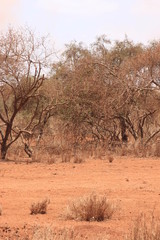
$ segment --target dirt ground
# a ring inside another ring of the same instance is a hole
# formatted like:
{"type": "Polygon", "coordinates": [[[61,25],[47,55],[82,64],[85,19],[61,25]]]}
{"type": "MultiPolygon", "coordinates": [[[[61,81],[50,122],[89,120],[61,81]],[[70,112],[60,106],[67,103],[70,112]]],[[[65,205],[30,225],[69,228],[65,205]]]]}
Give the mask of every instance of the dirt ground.
{"type": "Polygon", "coordinates": [[[2,214],[0,217],[0,239],[28,239],[28,234],[32,233],[32,226],[49,226],[53,228],[71,228],[79,233],[83,239],[93,239],[98,236],[108,236],[103,239],[119,240],[124,239],[124,235],[129,231],[136,217],[142,212],[148,213],[154,211],[159,215],[160,211],[160,159],[141,159],[121,157],[115,157],[113,162],[109,163],[107,159],[99,160],[90,159],[81,164],[65,163],[44,164],[40,163],[32,163],[28,164],[24,163],[4,162],[0,161],[0,204],[2,207],[2,214]],[[75,199],[92,193],[92,192],[106,196],[118,206],[116,211],[111,220],[100,222],[80,222],[72,220],[67,220],[64,218],[67,205],[75,199]],[[30,205],[35,202],[46,198],[50,199],[47,214],[43,215],[30,215],[30,205]]]}

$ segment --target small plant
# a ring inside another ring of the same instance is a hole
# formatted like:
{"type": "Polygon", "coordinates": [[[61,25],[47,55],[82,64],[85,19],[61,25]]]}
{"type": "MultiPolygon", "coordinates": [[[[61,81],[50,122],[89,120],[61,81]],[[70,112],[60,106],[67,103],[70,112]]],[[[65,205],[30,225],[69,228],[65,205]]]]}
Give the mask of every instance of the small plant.
{"type": "Polygon", "coordinates": [[[55,158],[54,158],[50,156],[47,158],[47,163],[50,164],[54,164],[56,162],[55,158]]]}
{"type": "Polygon", "coordinates": [[[152,214],[152,216],[148,218],[143,214],[141,214],[136,220],[134,224],[133,228],[130,233],[129,233],[125,239],[126,240],[160,240],[160,222],[157,218],[156,220],[152,214]]]}
{"type": "Polygon", "coordinates": [[[62,163],[69,163],[71,161],[71,157],[69,153],[63,153],[62,156],[62,163]]]}
{"type": "Polygon", "coordinates": [[[92,194],[86,197],[81,198],[74,202],[69,205],[68,208],[67,219],[73,219],[83,221],[103,221],[106,219],[110,219],[112,216],[115,210],[115,208],[112,203],[107,200],[105,196],[97,196],[97,195],[92,193],[92,194]]]}
{"type": "Polygon", "coordinates": [[[112,156],[108,156],[108,159],[109,163],[112,163],[114,159],[114,157],[112,156]]]}
{"type": "Polygon", "coordinates": [[[77,156],[75,156],[73,162],[74,163],[78,163],[79,164],[84,162],[84,161],[81,157],[77,156]]]}
{"type": "Polygon", "coordinates": [[[32,202],[30,209],[30,213],[31,215],[36,214],[45,214],[47,213],[47,209],[48,205],[50,202],[50,200],[46,199],[41,201],[33,203],[32,202]]]}
{"type": "Polygon", "coordinates": [[[0,204],[0,217],[2,214],[2,206],[0,204]]]}

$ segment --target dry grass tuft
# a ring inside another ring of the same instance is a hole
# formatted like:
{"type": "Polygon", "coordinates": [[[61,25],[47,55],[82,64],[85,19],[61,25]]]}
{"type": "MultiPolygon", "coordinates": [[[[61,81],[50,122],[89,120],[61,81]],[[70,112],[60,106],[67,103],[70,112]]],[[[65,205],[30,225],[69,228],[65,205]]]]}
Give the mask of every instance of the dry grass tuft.
{"type": "Polygon", "coordinates": [[[0,217],[2,214],[2,206],[0,204],[0,217]]]}
{"type": "MultiPolygon", "coordinates": [[[[46,227],[36,227],[35,231],[34,232],[32,240],[78,240],[91,239],[81,233],[79,233],[72,228],[67,228],[65,227],[61,229],[54,229],[50,226],[46,227]]],[[[107,235],[105,236],[98,236],[92,237],[92,240],[108,240],[108,236],[107,235]]]]}
{"type": "Polygon", "coordinates": [[[79,164],[84,162],[84,161],[81,157],[77,156],[75,156],[73,160],[73,163],[78,163],[79,164]]]}
{"type": "Polygon", "coordinates": [[[40,240],[38,239],[43,240],[72,240],[76,239],[74,240],[83,239],[79,237],[77,233],[75,233],[73,229],[67,228],[59,229],[55,229],[54,232],[50,226],[46,227],[42,227],[44,228],[40,227],[36,228],[36,229],[33,236],[32,240],[40,240]]]}
{"type": "Polygon", "coordinates": [[[114,159],[114,157],[109,155],[107,158],[108,158],[109,163],[112,163],[114,159]]]}
{"type": "Polygon", "coordinates": [[[157,218],[156,220],[153,215],[148,219],[144,214],[141,214],[136,220],[134,224],[133,228],[129,234],[125,239],[126,240],[160,240],[160,222],[157,218]]]}
{"type": "Polygon", "coordinates": [[[63,153],[61,154],[62,162],[63,163],[67,163],[71,162],[71,157],[70,153],[63,153]]]}
{"type": "Polygon", "coordinates": [[[92,193],[92,194],[86,197],[81,198],[75,201],[68,206],[67,216],[67,219],[73,219],[83,221],[103,221],[107,219],[110,219],[115,211],[115,207],[111,202],[107,200],[105,196],[97,196],[96,194],[92,193]]]}
{"type": "Polygon", "coordinates": [[[31,215],[38,214],[45,214],[47,213],[47,209],[48,205],[50,202],[50,200],[46,199],[43,200],[38,202],[36,202],[32,203],[30,209],[30,213],[31,215]]]}

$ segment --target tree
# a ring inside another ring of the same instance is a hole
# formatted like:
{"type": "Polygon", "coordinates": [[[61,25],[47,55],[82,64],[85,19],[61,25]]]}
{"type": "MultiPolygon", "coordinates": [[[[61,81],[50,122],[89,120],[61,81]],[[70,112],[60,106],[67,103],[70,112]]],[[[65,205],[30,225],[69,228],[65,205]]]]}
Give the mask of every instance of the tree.
{"type": "Polygon", "coordinates": [[[36,38],[34,33],[29,28],[22,28],[17,30],[10,27],[7,32],[0,35],[0,136],[1,158],[5,159],[9,147],[23,134],[27,134],[32,135],[35,128],[42,123],[49,109],[45,106],[45,102],[40,92],[41,87],[46,79],[44,72],[47,68],[49,58],[52,56],[53,52],[47,48],[47,43],[48,39],[46,37],[36,38]]]}
{"type": "Polygon", "coordinates": [[[107,143],[112,146],[120,146],[124,143],[126,144],[130,139],[135,141],[139,140],[144,145],[160,133],[159,124],[159,103],[160,73],[159,69],[160,65],[160,46],[159,42],[155,42],[146,47],[141,44],[135,44],[126,38],[124,41],[116,41],[113,43],[104,36],[98,38],[96,42],[89,48],[84,47],[84,45],[74,43],[67,45],[61,59],[54,67],[54,72],[53,76],[61,86],[61,100],[63,99],[67,102],[67,106],[59,109],[59,115],[69,133],[73,133],[72,136],[74,140],[80,144],[86,140],[91,138],[92,142],[107,143]]]}

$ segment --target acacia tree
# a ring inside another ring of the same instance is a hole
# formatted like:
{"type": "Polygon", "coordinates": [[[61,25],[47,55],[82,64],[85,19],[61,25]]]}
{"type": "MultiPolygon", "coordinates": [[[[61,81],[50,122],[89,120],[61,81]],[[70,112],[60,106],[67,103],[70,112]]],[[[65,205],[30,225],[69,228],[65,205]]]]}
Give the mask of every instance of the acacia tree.
{"type": "Polygon", "coordinates": [[[145,48],[142,52],[138,54],[133,58],[128,61],[125,67],[126,73],[126,79],[130,86],[130,101],[129,105],[130,109],[130,116],[125,117],[124,119],[129,130],[135,140],[140,139],[142,143],[146,145],[155,136],[160,133],[159,120],[159,92],[160,86],[159,81],[160,73],[159,69],[160,65],[160,42],[154,42],[145,48]]]}
{"type": "Polygon", "coordinates": [[[55,73],[54,77],[62,84],[63,97],[67,103],[67,108],[62,108],[59,113],[66,125],[68,130],[74,134],[74,141],[78,142],[85,141],[85,139],[91,139],[95,143],[107,141],[110,138],[116,138],[115,133],[115,127],[111,118],[112,110],[112,106],[111,104],[114,99],[114,95],[116,95],[115,80],[117,78],[115,70],[110,60],[109,51],[106,47],[108,47],[109,41],[102,38],[97,40],[97,43],[93,44],[93,48],[88,49],[82,44],[73,43],[66,46],[66,50],[63,54],[62,60],[54,67],[55,73]],[[104,40],[105,44],[102,44],[104,40]]]}
{"type": "Polygon", "coordinates": [[[0,136],[1,158],[5,159],[9,148],[22,134],[26,133],[30,135],[33,134],[32,130],[43,122],[44,118],[49,110],[46,106],[40,93],[40,90],[46,78],[44,75],[43,70],[47,68],[48,60],[52,56],[53,52],[47,49],[47,43],[48,39],[44,37],[42,38],[36,38],[34,33],[28,28],[23,29],[23,28],[16,30],[11,28],[5,33],[1,33],[0,36],[0,136]],[[26,115],[23,114],[27,108],[26,115]]]}
{"type": "MultiPolygon", "coordinates": [[[[137,71],[134,64],[144,53],[144,47],[140,44],[135,44],[126,38],[124,41],[117,41],[113,44],[104,36],[98,38],[96,42],[92,44],[90,49],[86,49],[83,44],[79,44],[73,43],[66,46],[67,48],[63,55],[63,59],[56,67],[56,73],[55,77],[62,83],[63,97],[68,98],[68,102],[70,103],[66,109],[62,109],[63,120],[67,121],[67,130],[69,125],[74,128],[73,133],[77,132],[78,137],[82,136],[83,138],[92,136],[97,141],[109,141],[110,143],[118,141],[127,142],[129,132],[135,140],[140,137],[144,136],[145,125],[147,121],[154,113],[154,109],[149,107],[148,103],[151,99],[151,95],[146,93],[144,94],[139,91],[136,77],[137,71]],[[143,101],[147,101],[147,108],[144,108],[143,101]]],[[[138,64],[137,68],[142,67],[138,64]]]]}
{"type": "Polygon", "coordinates": [[[160,73],[159,69],[160,65],[160,45],[158,42],[145,47],[141,44],[135,44],[126,38],[124,41],[117,41],[113,44],[103,35],[88,49],[82,44],[73,43],[66,46],[66,51],[63,53],[62,58],[54,67],[54,78],[60,83],[62,92],[61,100],[64,99],[67,101],[67,108],[63,107],[59,109],[59,114],[67,130],[74,135],[76,141],[83,142],[87,139],[91,139],[95,142],[103,143],[107,142],[113,146],[121,146],[121,143],[125,143],[130,139],[136,141],[138,140],[145,145],[152,139],[160,133],[159,116],[159,105],[160,73]]]}

